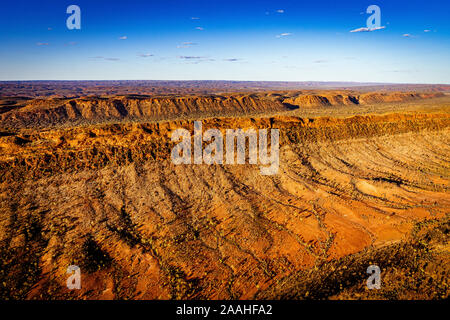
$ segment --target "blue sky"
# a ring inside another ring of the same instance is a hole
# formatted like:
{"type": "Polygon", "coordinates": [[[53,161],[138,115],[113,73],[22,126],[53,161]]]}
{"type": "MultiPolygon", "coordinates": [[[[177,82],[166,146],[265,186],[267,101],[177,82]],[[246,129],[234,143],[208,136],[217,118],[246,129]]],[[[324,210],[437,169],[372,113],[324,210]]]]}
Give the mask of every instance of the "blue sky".
{"type": "Polygon", "coordinates": [[[339,81],[418,83],[450,83],[450,1],[423,0],[309,1],[184,0],[106,1],[102,0],[34,1],[15,0],[2,3],[0,14],[0,80],[124,80],[128,79],[197,80],[339,81]],[[381,25],[384,29],[368,32],[349,32],[367,25],[367,6],[377,4],[381,10],[381,25]],[[66,26],[66,8],[73,3],[81,8],[81,30],[69,30],[66,26]]]}

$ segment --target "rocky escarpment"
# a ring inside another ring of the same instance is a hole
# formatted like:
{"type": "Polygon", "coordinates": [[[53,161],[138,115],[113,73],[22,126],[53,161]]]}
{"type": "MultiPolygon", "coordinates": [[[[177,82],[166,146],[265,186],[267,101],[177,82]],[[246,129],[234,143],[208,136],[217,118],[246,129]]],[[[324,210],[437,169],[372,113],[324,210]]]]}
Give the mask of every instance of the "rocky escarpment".
{"type": "Polygon", "coordinates": [[[105,98],[83,98],[70,100],[58,99],[54,100],[36,99],[15,111],[3,113],[0,117],[0,123],[5,126],[44,126],[86,120],[92,122],[100,122],[113,119],[158,119],[185,116],[192,114],[215,114],[219,115],[234,114],[245,114],[253,112],[280,111],[289,109],[280,101],[259,98],[249,95],[241,96],[203,96],[185,97],[133,98],[127,97],[105,98]]]}
{"type": "Polygon", "coordinates": [[[334,93],[324,94],[302,94],[282,100],[284,103],[288,103],[295,106],[304,107],[331,106],[344,105],[359,105],[396,102],[404,102],[430,98],[442,97],[445,95],[441,93],[410,93],[398,92],[384,93],[374,92],[376,93],[352,94],[338,94],[334,93]]]}
{"type": "Polygon", "coordinates": [[[401,102],[440,97],[442,93],[368,93],[364,94],[335,92],[318,93],[304,92],[272,93],[196,96],[174,97],[153,97],[133,95],[106,98],[94,97],[89,98],[65,99],[58,98],[50,99],[18,100],[21,102],[14,105],[14,99],[4,99],[5,104],[0,106],[0,127],[47,127],[70,123],[100,123],[106,121],[134,120],[139,121],[169,119],[193,116],[228,116],[260,114],[270,112],[283,112],[299,108],[342,106],[350,106],[395,102],[401,102]]]}
{"type": "MultiPolygon", "coordinates": [[[[172,132],[179,128],[186,128],[192,132],[194,120],[180,120],[159,123],[125,124],[116,124],[38,131],[32,130],[0,132],[0,149],[2,153],[0,160],[0,181],[33,178],[86,168],[97,169],[112,164],[118,165],[151,160],[161,161],[169,159],[171,150],[175,144],[170,139],[172,132]]],[[[280,130],[281,144],[292,144],[362,138],[428,130],[437,131],[450,127],[450,119],[447,114],[437,113],[435,114],[398,114],[357,116],[341,119],[328,117],[314,118],[303,118],[282,116],[267,118],[212,118],[202,120],[203,130],[213,128],[221,130],[224,135],[226,129],[233,128],[252,129],[275,128],[280,130]]]]}

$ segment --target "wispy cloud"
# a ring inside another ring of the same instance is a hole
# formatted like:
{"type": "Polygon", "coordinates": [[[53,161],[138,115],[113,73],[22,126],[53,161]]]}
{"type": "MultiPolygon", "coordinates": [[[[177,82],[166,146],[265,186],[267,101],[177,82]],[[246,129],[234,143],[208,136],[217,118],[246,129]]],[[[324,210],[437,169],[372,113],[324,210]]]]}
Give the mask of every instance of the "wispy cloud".
{"type": "Polygon", "coordinates": [[[424,32],[427,33],[432,31],[428,29],[425,29],[424,32]]]}
{"type": "Polygon", "coordinates": [[[110,57],[98,56],[94,56],[96,57],[91,57],[91,59],[101,60],[112,61],[117,61],[121,60],[118,58],[110,57]]]}
{"type": "Polygon", "coordinates": [[[291,33],[282,33],[276,36],[278,38],[289,36],[290,36],[293,34],[291,33]]]}
{"type": "Polygon", "coordinates": [[[38,46],[47,46],[50,44],[46,42],[39,42],[35,44],[38,46]]]}
{"type": "Polygon", "coordinates": [[[387,27],[383,26],[381,26],[379,27],[371,28],[363,27],[355,29],[350,31],[351,33],[360,32],[370,32],[384,29],[387,27]]]}
{"type": "Polygon", "coordinates": [[[364,27],[360,28],[354,29],[350,31],[351,33],[360,32],[368,32],[369,30],[369,28],[364,27]]]}
{"type": "Polygon", "coordinates": [[[178,58],[188,60],[199,59],[203,59],[206,57],[198,56],[178,56],[178,58]]]}
{"type": "Polygon", "coordinates": [[[142,53],[137,55],[140,57],[144,57],[143,58],[155,56],[152,54],[146,53],[142,53]]]}
{"type": "Polygon", "coordinates": [[[236,58],[226,58],[228,59],[223,59],[223,61],[232,62],[242,61],[242,59],[236,58]]]}
{"type": "Polygon", "coordinates": [[[400,73],[409,73],[418,72],[415,70],[404,69],[402,70],[390,70],[384,72],[400,73]]]}
{"type": "Polygon", "coordinates": [[[191,17],[191,20],[198,20],[201,18],[197,17],[191,17]]]}
{"type": "Polygon", "coordinates": [[[208,57],[202,56],[178,56],[178,58],[186,61],[190,63],[196,64],[204,62],[211,62],[216,60],[208,57]]]}
{"type": "Polygon", "coordinates": [[[196,27],[195,29],[202,31],[205,29],[202,27],[196,27]]]}
{"type": "Polygon", "coordinates": [[[177,46],[177,48],[189,48],[193,46],[198,45],[197,43],[193,42],[183,42],[182,44],[177,46]]]}
{"type": "Polygon", "coordinates": [[[126,36],[122,36],[118,38],[121,40],[127,40],[128,37],[126,36]]]}
{"type": "Polygon", "coordinates": [[[325,63],[329,62],[326,60],[316,60],[314,61],[312,62],[314,63],[318,63],[316,64],[325,63]]]}
{"type": "Polygon", "coordinates": [[[270,15],[272,13],[278,14],[282,14],[286,12],[285,11],[284,9],[276,9],[278,10],[271,11],[267,11],[266,10],[265,15],[270,15]]]}

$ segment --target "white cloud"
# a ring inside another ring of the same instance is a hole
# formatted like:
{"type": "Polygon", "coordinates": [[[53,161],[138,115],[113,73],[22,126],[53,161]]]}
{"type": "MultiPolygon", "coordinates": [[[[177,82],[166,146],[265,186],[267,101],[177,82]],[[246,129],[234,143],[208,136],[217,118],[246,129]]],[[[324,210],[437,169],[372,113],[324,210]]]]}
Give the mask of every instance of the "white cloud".
{"type": "Polygon", "coordinates": [[[180,56],[177,58],[188,60],[192,60],[203,59],[206,57],[198,56],[180,56]]]}
{"type": "Polygon", "coordinates": [[[197,43],[191,42],[183,42],[182,44],[177,46],[177,48],[189,48],[193,46],[197,45],[197,43]]]}
{"type": "Polygon", "coordinates": [[[275,12],[280,13],[284,13],[284,10],[283,9],[279,9],[275,12]]]}
{"type": "Polygon", "coordinates": [[[364,27],[358,28],[350,31],[351,33],[360,32],[370,32],[378,30],[381,30],[386,28],[385,26],[381,26],[381,27],[370,28],[364,27]]]}
{"type": "Polygon", "coordinates": [[[381,27],[370,28],[369,31],[373,31],[385,29],[387,27],[383,26],[379,26],[381,27]]]}
{"type": "Polygon", "coordinates": [[[291,33],[282,33],[276,36],[278,38],[289,36],[290,36],[293,34],[291,33]]]}
{"type": "Polygon", "coordinates": [[[191,64],[199,64],[199,63],[215,61],[215,59],[210,58],[203,56],[178,56],[178,58],[186,61],[191,64]]]}
{"type": "Polygon", "coordinates": [[[92,59],[102,60],[113,61],[118,61],[121,59],[117,58],[113,58],[100,56],[94,56],[96,57],[92,57],[92,59]]]}
{"type": "Polygon", "coordinates": [[[202,27],[196,27],[195,29],[202,31],[205,29],[202,27]]]}
{"type": "Polygon", "coordinates": [[[432,31],[428,29],[425,29],[424,32],[427,33],[432,31]]]}
{"type": "Polygon", "coordinates": [[[198,20],[201,18],[197,17],[191,17],[191,20],[198,20]]]}
{"type": "Polygon", "coordinates": [[[127,36],[122,36],[118,38],[121,40],[126,40],[127,38],[127,36]]]}
{"type": "Polygon", "coordinates": [[[242,61],[241,60],[243,59],[233,58],[226,58],[228,59],[223,59],[223,61],[232,62],[242,61]]]}
{"type": "Polygon", "coordinates": [[[384,72],[400,73],[408,73],[417,72],[417,70],[414,70],[405,69],[401,70],[389,70],[384,72]]]}
{"type": "Polygon", "coordinates": [[[147,54],[143,53],[142,54],[138,54],[139,57],[143,57],[143,58],[155,56],[153,54],[145,53],[147,54]]]}
{"type": "Polygon", "coordinates": [[[368,32],[369,30],[369,28],[363,27],[362,28],[358,28],[350,31],[351,33],[358,32],[368,32]]]}

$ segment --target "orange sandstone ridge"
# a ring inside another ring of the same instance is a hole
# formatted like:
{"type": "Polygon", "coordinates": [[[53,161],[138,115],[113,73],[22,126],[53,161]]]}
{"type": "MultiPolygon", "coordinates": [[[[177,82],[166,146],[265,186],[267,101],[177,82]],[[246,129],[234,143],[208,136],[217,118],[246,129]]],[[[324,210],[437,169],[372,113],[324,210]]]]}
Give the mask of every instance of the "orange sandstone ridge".
{"type": "Polygon", "coordinates": [[[337,92],[310,93],[306,92],[287,92],[283,93],[267,93],[195,96],[173,97],[151,97],[131,95],[104,98],[96,97],[89,97],[73,99],[40,99],[24,100],[13,98],[3,98],[3,103],[0,107],[0,126],[9,127],[50,126],[70,122],[76,122],[89,121],[89,123],[100,123],[107,120],[121,120],[125,119],[134,120],[159,120],[176,117],[185,117],[202,114],[220,116],[257,113],[278,112],[314,107],[353,106],[385,103],[415,101],[425,99],[443,97],[444,93],[403,93],[399,92],[387,93],[365,93],[361,94],[337,92]]]}

